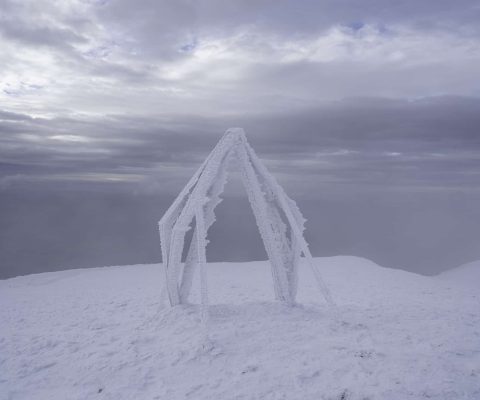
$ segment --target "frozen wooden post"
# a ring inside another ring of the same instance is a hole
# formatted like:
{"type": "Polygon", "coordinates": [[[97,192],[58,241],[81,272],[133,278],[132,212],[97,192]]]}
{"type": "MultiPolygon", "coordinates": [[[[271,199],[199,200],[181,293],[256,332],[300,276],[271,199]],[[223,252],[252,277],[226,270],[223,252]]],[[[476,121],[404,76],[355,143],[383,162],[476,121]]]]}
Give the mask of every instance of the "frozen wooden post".
{"type": "Polygon", "coordinates": [[[229,161],[233,157],[237,159],[242,178],[271,266],[275,296],[277,300],[290,304],[295,303],[298,277],[298,264],[303,254],[312,269],[319,288],[327,303],[333,305],[332,297],[315,266],[306,241],[303,235],[305,221],[294,201],[289,198],[255,153],[248,143],[243,128],[229,128],[213,150],[176,199],[159,222],[159,228],[163,262],[165,270],[165,284],[162,297],[167,295],[171,306],[187,303],[195,269],[200,266],[202,318],[205,325],[208,318],[208,298],[206,264],[206,250],[208,229],[215,221],[214,210],[220,201],[220,196],[224,189],[229,161]],[[185,243],[185,234],[195,219],[195,227],[185,263],[182,265],[181,258],[185,243]]]}

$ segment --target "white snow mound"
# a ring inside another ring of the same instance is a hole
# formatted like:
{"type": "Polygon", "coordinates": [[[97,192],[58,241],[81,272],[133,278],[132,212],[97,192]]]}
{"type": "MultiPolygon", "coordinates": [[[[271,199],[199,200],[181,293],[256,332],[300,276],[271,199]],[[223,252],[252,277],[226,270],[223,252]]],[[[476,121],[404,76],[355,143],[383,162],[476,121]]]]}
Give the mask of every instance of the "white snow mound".
{"type": "Polygon", "coordinates": [[[464,264],[456,268],[441,273],[438,277],[446,282],[450,283],[454,285],[459,285],[479,291],[480,289],[480,260],[479,260],[464,264]]]}
{"type": "MultiPolygon", "coordinates": [[[[354,257],[315,258],[338,306],[336,314],[325,305],[307,268],[300,268],[298,306],[290,307],[273,301],[272,280],[268,262],[233,263],[213,263],[208,265],[208,279],[211,301],[208,342],[204,341],[198,306],[192,305],[163,308],[159,306],[159,291],[164,274],[160,265],[143,265],[75,270],[26,276],[0,281],[0,399],[18,400],[151,399],[286,399],[290,400],[349,399],[480,399],[480,300],[476,293],[458,288],[448,288],[438,279],[380,267],[367,260],[354,257]]],[[[199,291],[192,293],[192,301],[199,301],[199,291]]]]}

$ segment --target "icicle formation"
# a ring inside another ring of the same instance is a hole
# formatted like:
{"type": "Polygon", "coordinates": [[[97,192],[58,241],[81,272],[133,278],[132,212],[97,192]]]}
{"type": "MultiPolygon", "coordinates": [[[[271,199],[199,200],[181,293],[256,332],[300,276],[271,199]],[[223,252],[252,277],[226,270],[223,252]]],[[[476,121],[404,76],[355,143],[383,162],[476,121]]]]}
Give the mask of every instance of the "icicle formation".
{"type": "Polygon", "coordinates": [[[294,201],[289,198],[274,178],[268,171],[248,143],[242,128],[229,128],[225,134],[159,222],[159,228],[163,262],[165,267],[165,289],[171,306],[186,303],[190,292],[195,268],[201,267],[202,303],[205,307],[208,299],[205,263],[206,238],[208,230],[215,220],[214,210],[220,201],[219,197],[225,186],[228,164],[231,157],[237,158],[243,182],[268,256],[270,260],[276,300],[291,304],[295,302],[297,287],[297,269],[302,253],[312,269],[320,290],[328,303],[333,304],[330,294],[315,266],[303,234],[305,221],[294,201]],[[195,218],[195,227],[185,263],[181,264],[186,232],[195,218]]]}

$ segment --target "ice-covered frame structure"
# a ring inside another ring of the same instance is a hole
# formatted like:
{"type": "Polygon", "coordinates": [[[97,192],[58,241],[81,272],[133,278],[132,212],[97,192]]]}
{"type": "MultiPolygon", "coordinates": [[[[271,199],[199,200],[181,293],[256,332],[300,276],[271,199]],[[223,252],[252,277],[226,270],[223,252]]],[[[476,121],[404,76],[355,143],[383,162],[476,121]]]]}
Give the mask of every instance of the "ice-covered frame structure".
{"type": "Polygon", "coordinates": [[[229,128],[213,150],[184,188],[159,222],[162,257],[165,268],[165,289],[171,306],[186,303],[190,294],[195,268],[200,268],[201,296],[202,304],[208,304],[208,295],[206,269],[206,258],[207,232],[215,220],[214,210],[221,200],[219,196],[223,191],[226,181],[228,164],[233,156],[237,159],[241,175],[271,266],[275,297],[280,301],[294,304],[297,291],[297,270],[302,254],[311,267],[319,287],[328,304],[333,303],[329,292],[314,264],[308,245],[303,236],[305,220],[293,200],[288,197],[272,175],[268,171],[247,141],[244,131],[240,128],[229,128]],[[195,220],[194,230],[184,264],[181,259],[184,248],[186,234],[195,220]]]}

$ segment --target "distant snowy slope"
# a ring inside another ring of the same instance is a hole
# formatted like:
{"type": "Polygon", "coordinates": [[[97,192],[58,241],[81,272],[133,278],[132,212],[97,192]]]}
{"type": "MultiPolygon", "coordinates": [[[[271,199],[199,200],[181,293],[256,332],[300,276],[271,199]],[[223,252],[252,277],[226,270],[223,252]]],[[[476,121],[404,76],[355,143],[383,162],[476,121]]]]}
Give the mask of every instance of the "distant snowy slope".
{"type": "MultiPolygon", "coordinates": [[[[290,307],[273,302],[273,290],[268,262],[231,263],[208,263],[210,306],[209,336],[213,347],[204,347],[198,306],[162,308],[159,303],[159,293],[163,277],[162,265],[144,265],[82,269],[26,276],[0,281],[0,400],[63,400],[108,399],[115,400],[192,399],[333,400],[480,399],[480,298],[473,291],[447,287],[438,279],[381,267],[366,259],[342,256],[315,259],[338,305],[336,313],[325,305],[310,271],[302,267],[300,271],[298,306],[290,307]]],[[[198,301],[198,281],[191,300],[198,301]]]]}
{"type": "Polygon", "coordinates": [[[451,283],[455,285],[461,285],[467,288],[475,289],[480,292],[480,259],[460,266],[444,272],[439,275],[438,274],[438,278],[447,282],[451,283]]]}

